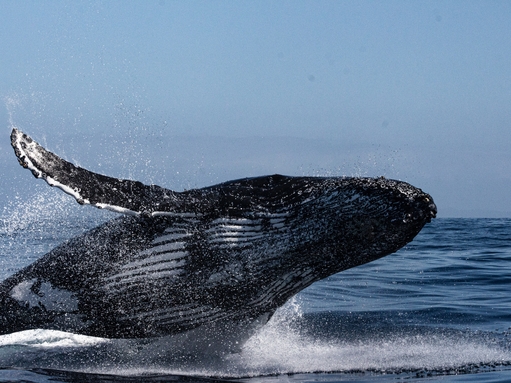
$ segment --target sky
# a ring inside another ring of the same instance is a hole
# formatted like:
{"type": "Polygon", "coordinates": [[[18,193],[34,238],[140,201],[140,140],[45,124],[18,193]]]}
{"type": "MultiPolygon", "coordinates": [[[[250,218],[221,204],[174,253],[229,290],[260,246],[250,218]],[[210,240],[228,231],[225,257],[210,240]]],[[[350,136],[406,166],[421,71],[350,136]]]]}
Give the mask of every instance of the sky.
{"type": "Polygon", "coordinates": [[[441,217],[511,217],[511,1],[175,1],[28,1],[0,0],[0,172],[0,209],[16,199],[29,200],[48,187],[18,165],[9,142],[10,129],[16,126],[65,159],[103,174],[136,179],[177,190],[199,187],[232,179],[273,173],[322,176],[383,176],[407,181],[433,195],[441,217]]]}

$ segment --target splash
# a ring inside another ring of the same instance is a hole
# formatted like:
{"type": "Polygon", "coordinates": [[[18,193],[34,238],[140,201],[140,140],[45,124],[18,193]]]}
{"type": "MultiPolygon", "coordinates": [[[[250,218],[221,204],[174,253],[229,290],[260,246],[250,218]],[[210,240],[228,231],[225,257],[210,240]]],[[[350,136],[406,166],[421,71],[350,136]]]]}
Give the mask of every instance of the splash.
{"type": "Polygon", "coordinates": [[[0,337],[0,347],[17,346],[27,346],[32,347],[35,349],[55,349],[61,347],[87,347],[109,342],[110,341],[106,339],[74,334],[59,331],[40,330],[28,330],[16,333],[4,335],[0,337]]]}
{"type": "Polygon", "coordinates": [[[67,207],[69,207],[70,203],[69,199],[59,193],[59,195],[55,194],[51,189],[34,195],[27,201],[17,196],[10,200],[4,208],[0,220],[0,233],[6,235],[11,235],[17,232],[27,230],[36,230],[41,231],[46,223],[60,221],[66,218],[67,207]]]}
{"type": "Polygon", "coordinates": [[[16,195],[10,198],[0,211],[0,280],[4,279],[32,262],[49,251],[57,245],[68,239],[80,234],[117,215],[116,214],[88,207],[79,206],[71,197],[59,192],[43,187],[34,186],[35,193],[26,199],[16,195]]]}
{"type": "MultiPolygon", "coordinates": [[[[511,360],[511,352],[489,334],[479,334],[443,329],[420,329],[386,328],[371,334],[342,336],[342,333],[326,337],[314,334],[311,330],[319,324],[312,323],[304,317],[297,300],[293,300],[291,304],[278,311],[274,318],[256,335],[247,342],[240,354],[229,355],[226,359],[230,362],[229,375],[233,377],[291,374],[320,372],[329,373],[336,372],[347,373],[369,371],[381,373],[392,373],[421,370],[438,371],[454,370],[471,365],[509,364],[511,360]]],[[[329,316],[323,316],[319,321],[328,321],[329,316]]],[[[218,376],[222,376],[222,372],[218,371],[218,376]]]]}
{"type": "Polygon", "coordinates": [[[8,114],[9,124],[11,128],[15,126],[14,121],[14,113],[15,109],[21,105],[21,101],[19,96],[17,95],[13,95],[8,97],[4,97],[4,101],[8,114]]]}
{"type": "Polygon", "coordinates": [[[23,231],[38,232],[55,232],[58,230],[66,232],[71,230],[69,222],[73,222],[73,226],[79,226],[83,224],[88,227],[92,227],[116,215],[94,209],[86,208],[80,206],[70,197],[62,193],[58,193],[51,189],[44,188],[40,191],[38,191],[27,199],[16,196],[12,197],[3,208],[0,217],[0,235],[12,235],[23,231]]]}

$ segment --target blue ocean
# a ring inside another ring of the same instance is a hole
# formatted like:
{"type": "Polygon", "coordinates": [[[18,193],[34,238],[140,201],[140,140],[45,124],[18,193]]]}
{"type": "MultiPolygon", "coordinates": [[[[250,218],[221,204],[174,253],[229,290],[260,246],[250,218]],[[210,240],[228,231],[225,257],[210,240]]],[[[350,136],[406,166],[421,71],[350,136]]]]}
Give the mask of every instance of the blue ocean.
{"type": "MultiPolygon", "coordinates": [[[[217,382],[222,381],[256,383],[277,382],[337,382],[344,381],[367,382],[425,381],[458,382],[509,382],[511,376],[511,219],[458,219],[438,218],[429,223],[412,242],[396,253],[369,264],[339,273],[311,286],[296,296],[277,312],[270,322],[244,345],[240,353],[213,356],[176,354],[159,340],[117,341],[46,330],[33,330],[0,336],[0,382],[136,382],[217,382]]],[[[0,212],[0,275],[3,279],[32,262],[60,243],[117,215],[77,205],[72,198],[47,188],[30,199],[11,200],[0,212]]]]}

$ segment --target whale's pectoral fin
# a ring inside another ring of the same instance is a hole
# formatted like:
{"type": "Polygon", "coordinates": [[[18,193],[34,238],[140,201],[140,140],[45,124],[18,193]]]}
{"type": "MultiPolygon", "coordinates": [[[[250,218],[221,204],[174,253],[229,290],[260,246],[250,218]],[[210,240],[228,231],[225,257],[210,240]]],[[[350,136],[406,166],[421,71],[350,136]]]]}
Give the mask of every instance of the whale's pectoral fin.
{"type": "Polygon", "coordinates": [[[178,193],[155,185],[145,185],[137,181],[113,178],[92,172],[72,164],[45,149],[25,134],[14,127],[11,134],[11,144],[20,163],[23,167],[30,169],[36,178],[41,178],[47,181],[49,185],[58,187],[75,198],[81,204],[87,204],[127,214],[153,214],[161,210],[161,206],[165,205],[165,211],[179,210],[178,193]]]}

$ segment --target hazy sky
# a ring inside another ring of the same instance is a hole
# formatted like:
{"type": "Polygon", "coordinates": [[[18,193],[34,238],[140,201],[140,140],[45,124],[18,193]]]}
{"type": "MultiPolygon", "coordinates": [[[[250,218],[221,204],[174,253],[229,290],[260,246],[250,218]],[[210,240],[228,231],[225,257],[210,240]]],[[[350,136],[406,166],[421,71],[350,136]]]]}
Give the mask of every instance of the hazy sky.
{"type": "Polygon", "coordinates": [[[0,112],[4,128],[0,129],[1,203],[5,204],[16,194],[26,199],[45,187],[17,164],[8,141],[12,123],[66,158],[94,170],[121,177],[131,177],[179,190],[240,177],[273,173],[319,175],[381,176],[406,180],[432,194],[442,216],[511,216],[511,1],[82,1],[0,1],[0,92],[4,105],[0,112]]]}

